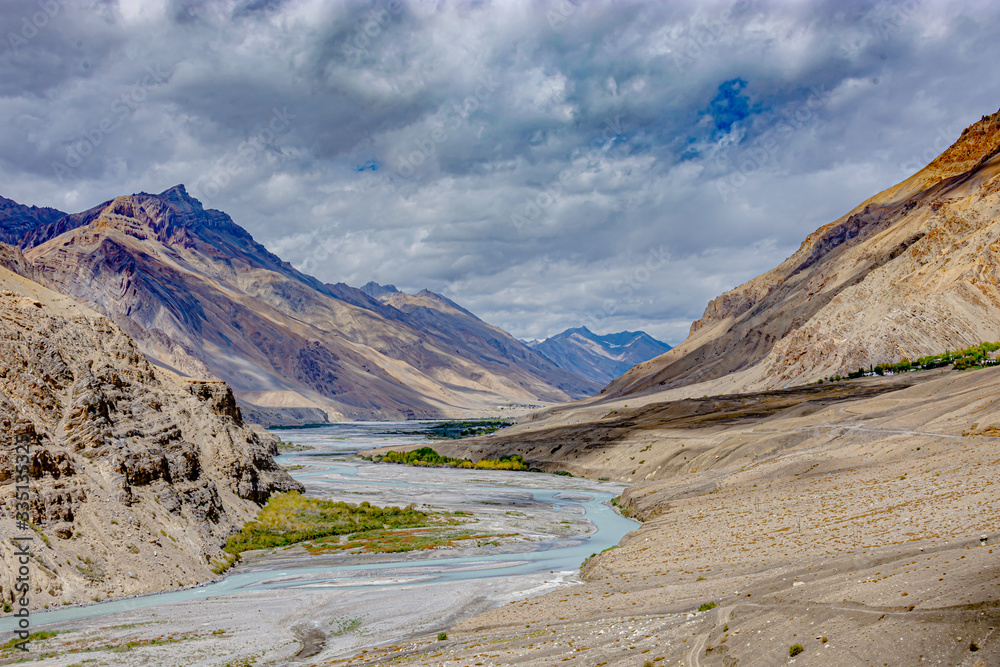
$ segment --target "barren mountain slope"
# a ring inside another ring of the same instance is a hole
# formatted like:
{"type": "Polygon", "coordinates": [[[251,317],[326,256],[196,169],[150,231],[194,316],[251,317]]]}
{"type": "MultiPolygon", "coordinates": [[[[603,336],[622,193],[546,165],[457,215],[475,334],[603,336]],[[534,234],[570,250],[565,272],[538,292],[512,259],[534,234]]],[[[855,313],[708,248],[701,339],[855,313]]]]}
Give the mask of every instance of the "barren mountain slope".
{"type": "Polygon", "coordinates": [[[614,397],[706,383],[690,389],[688,395],[753,390],[791,385],[908,356],[912,358],[1000,337],[1000,154],[1000,112],[970,126],[956,143],[912,178],[867,200],[845,216],[809,235],[798,251],[778,267],[713,300],[683,343],[661,357],[639,365],[609,385],[604,396],[614,397]]]}
{"type": "Polygon", "coordinates": [[[125,329],[151,359],[186,374],[204,377],[208,372],[227,381],[245,401],[266,408],[325,410],[332,418],[402,418],[450,415],[507,402],[556,402],[597,389],[593,384],[557,368],[513,339],[466,313],[461,324],[424,328],[424,319],[380,302],[346,285],[326,285],[301,273],[263,248],[221,211],[206,210],[179,185],[159,195],[141,194],[121,197],[88,211],[36,229],[26,240],[26,255],[39,281],[56,290],[90,302],[125,329]],[[505,335],[509,346],[484,345],[468,335],[472,321],[499,341],[505,335]]]}
{"type": "Polygon", "coordinates": [[[408,320],[428,335],[439,341],[442,346],[451,345],[461,350],[468,356],[480,356],[488,359],[499,367],[520,368],[546,380],[571,396],[579,395],[581,391],[589,395],[597,392],[602,387],[599,383],[560,367],[542,355],[535,352],[502,329],[485,323],[473,314],[447,298],[428,290],[423,290],[414,295],[396,291],[377,297],[379,301],[406,315],[408,320]]]}
{"type": "MultiPolygon", "coordinates": [[[[0,268],[0,525],[5,538],[32,533],[14,525],[15,449],[20,442],[30,446],[30,516],[34,527],[31,608],[125,594],[152,592],[214,578],[212,563],[222,557],[221,546],[238,527],[256,515],[258,507],[272,492],[300,487],[272,459],[274,440],[264,432],[244,425],[230,388],[218,381],[186,380],[149,364],[127,335],[104,317],[10,271],[0,268]]],[[[9,539],[3,539],[0,548],[5,567],[0,578],[0,598],[12,602],[16,559],[9,539]]]]}

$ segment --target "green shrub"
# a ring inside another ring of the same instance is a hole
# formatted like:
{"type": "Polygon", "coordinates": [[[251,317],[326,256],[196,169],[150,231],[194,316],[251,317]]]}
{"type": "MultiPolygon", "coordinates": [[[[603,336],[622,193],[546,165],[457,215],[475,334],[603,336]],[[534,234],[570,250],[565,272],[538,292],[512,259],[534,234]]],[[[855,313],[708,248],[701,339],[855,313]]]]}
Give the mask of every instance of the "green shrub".
{"type": "Polygon", "coordinates": [[[217,561],[213,561],[212,568],[213,573],[220,575],[229,570],[234,564],[240,560],[239,554],[233,554],[229,553],[224,560],[217,561]]]}
{"type": "Polygon", "coordinates": [[[699,606],[698,611],[701,612],[708,611],[717,607],[718,605],[714,602],[706,602],[699,606]]]}
{"type": "Polygon", "coordinates": [[[804,651],[804,647],[798,644],[792,644],[789,649],[789,656],[792,657],[798,655],[804,651]]]}
{"type": "Polygon", "coordinates": [[[437,636],[437,640],[439,641],[443,641],[447,640],[447,633],[445,632],[440,632],[437,636]]]}
{"type": "Polygon", "coordinates": [[[388,451],[375,462],[378,462],[433,467],[444,467],[471,468],[483,470],[504,470],[525,471],[529,469],[523,457],[515,454],[502,456],[498,459],[484,459],[474,463],[468,459],[459,459],[440,455],[432,447],[424,447],[407,452],[388,451]]]}
{"type": "Polygon", "coordinates": [[[474,437],[491,433],[513,424],[511,420],[499,419],[487,419],[483,420],[470,420],[441,422],[433,425],[426,432],[427,438],[440,439],[459,439],[467,437],[474,437]]]}
{"type": "MultiPolygon", "coordinates": [[[[31,633],[25,640],[31,642],[39,641],[54,637],[61,633],[58,631],[39,631],[41,632],[31,633]]],[[[13,650],[18,642],[25,641],[17,637],[14,637],[5,644],[0,646],[0,650],[5,651],[13,650]]]]}

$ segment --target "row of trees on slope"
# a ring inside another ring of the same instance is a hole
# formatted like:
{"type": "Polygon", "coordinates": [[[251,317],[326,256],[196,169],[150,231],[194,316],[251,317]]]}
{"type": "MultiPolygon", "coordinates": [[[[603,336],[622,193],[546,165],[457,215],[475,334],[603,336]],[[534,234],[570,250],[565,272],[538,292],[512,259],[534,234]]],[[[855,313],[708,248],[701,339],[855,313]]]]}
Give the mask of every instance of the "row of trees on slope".
{"type": "MultiPolygon", "coordinates": [[[[1000,360],[992,357],[992,353],[1000,349],[1000,342],[983,342],[977,345],[954,351],[946,351],[940,354],[921,357],[913,361],[906,357],[897,362],[872,366],[868,369],[860,368],[856,371],[850,372],[847,377],[853,379],[865,376],[893,374],[951,366],[958,371],[1000,365],[1000,360]]],[[[819,380],[814,385],[843,379],[839,374],[819,380]]]]}

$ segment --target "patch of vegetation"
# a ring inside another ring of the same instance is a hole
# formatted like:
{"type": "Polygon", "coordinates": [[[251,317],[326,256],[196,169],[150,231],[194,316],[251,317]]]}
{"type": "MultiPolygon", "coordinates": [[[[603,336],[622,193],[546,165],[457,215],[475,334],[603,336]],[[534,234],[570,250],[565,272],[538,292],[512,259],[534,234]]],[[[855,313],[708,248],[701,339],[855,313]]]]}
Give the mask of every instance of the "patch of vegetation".
{"type": "Polygon", "coordinates": [[[792,644],[789,649],[789,656],[792,657],[796,656],[803,652],[804,650],[803,646],[799,644],[792,644]]]}
{"type": "Polygon", "coordinates": [[[714,602],[706,602],[699,606],[698,611],[701,612],[708,611],[717,607],[718,605],[714,602]]]}
{"type": "Polygon", "coordinates": [[[293,452],[308,451],[315,449],[310,446],[298,444],[290,442],[280,441],[280,439],[277,445],[277,450],[281,453],[293,452]]]}
{"type": "Polygon", "coordinates": [[[344,617],[338,618],[330,622],[330,625],[337,624],[337,629],[331,633],[331,636],[341,636],[349,633],[357,629],[363,624],[363,617],[344,617]]]}
{"type": "Polygon", "coordinates": [[[23,640],[17,637],[13,638],[0,647],[0,651],[10,651],[14,649],[16,644],[23,641],[34,642],[51,638],[61,634],[57,631],[39,631],[41,632],[30,633],[26,640],[23,640]]]}
{"type": "MultiPolygon", "coordinates": [[[[124,653],[136,648],[167,645],[190,640],[203,639],[204,635],[193,633],[173,633],[149,639],[138,639],[116,644],[92,645],[79,644],[60,646],[58,653],[41,653],[38,658],[42,660],[71,654],[101,652],[105,651],[119,653],[124,653]]],[[[29,635],[29,640],[33,641],[53,637],[59,632],[40,632],[29,635]]],[[[0,650],[7,650],[6,644],[0,650]]]]}
{"type": "Polygon", "coordinates": [[[227,662],[223,667],[253,667],[257,662],[258,657],[254,656],[250,656],[248,657],[240,658],[227,662]]]}
{"type": "Polygon", "coordinates": [[[269,549],[330,536],[386,529],[397,529],[424,526],[431,520],[426,512],[416,510],[412,505],[405,508],[395,507],[375,507],[364,501],[358,505],[306,498],[296,491],[274,494],[260,512],[256,521],[247,523],[240,532],[229,538],[224,550],[232,556],[237,556],[244,551],[259,549],[269,549]]]}
{"type": "Polygon", "coordinates": [[[460,546],[457,542],[476,540],[479,547],[485,544],[497,545],[496,538],[516,536],[516,533],[502,534],[477,534],[470,531],[443,530],[439,528],[420,528],[414,529],[390,531],[384,530],[356,533],[343,540],[339,536],[314,540],[304,546],[311,555],[319,555],[333,551],[342,551],[358,549],[366,553],[402,553],[411,551],[460,546]]]}
{"type": "Polygon", "coordinates": [[[440,632],[437,636],[437,640],[439,641],[443,641],[447,640],[447,633],[443,632],[440,632]]]}
{"type": "Polygon", "coordinates": [[[78,556],[81,563],[75,566],[77,570],[83,577],[89,581],[103,581],[105,574],[104,568],[100,564],[93,561],[88,557],[82,558],[78,556]]]}
{"type": "Polygon", "coordinates": [[[905,357],[898,362],[873,366],[866,370],[862,368],[848,374],[848,378],[857,378],[867,375],[879,375],[903,373],[912,371],[932,369],[952,365],[954,370],[959,371],[999,365],[1000,360],[991,357],[992,353],[1000,349],[1000,342],[983,342],[977,345],[954,351],[947,351],[941,354],[925,356],[913,361],[905,357]]]}
{"type": "Polygon", "coordinates": [[[433,467],[449,467],[484,470],[502,470],[527,471],[528,467],[523,457],[519,455],[506,455],[496,459],[484,459],[474,463],[468,459],[459,459],[440,455],[433,448],[423,447],[409,452],[399,452],[391,450],[380,456],[373,457],[373,461],[377,463],[389,463],[433,467]]]}
{"type": "MultiPolygon", "coordinates": [[[[593,553],[586,558],[583,562],[581,566],[582,568],[586,568],[588,564],[589,564],[591,560],[599,555],[598,553],[593,553]]],[[[602,554],[617,548],[617,545],[613,545],[613,546],[606,548],[600,552],[602,554]]]]}
{"type": "Polygon", "coordinates": [[[223,574],[239,561],[239,554],[228,554],[223,560],[214,561],[211,568],[214,573],[218,575],[223,574]]]}
{"type": "Polygon", "coordinates": [[[491,433],[513,424],[514,422],[501,419],[487,419],[483,420],[469,420],[441,422],[434,425],[426,432],[428,437],[434,439],[459,439],[469,437],[474,437],[491,433]]]}

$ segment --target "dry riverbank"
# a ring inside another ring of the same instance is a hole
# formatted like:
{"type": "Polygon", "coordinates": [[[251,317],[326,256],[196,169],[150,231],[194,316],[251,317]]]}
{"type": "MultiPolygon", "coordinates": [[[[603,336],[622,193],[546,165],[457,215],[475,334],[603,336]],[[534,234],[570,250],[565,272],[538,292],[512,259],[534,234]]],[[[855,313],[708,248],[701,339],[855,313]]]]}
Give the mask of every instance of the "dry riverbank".
{"type": "MultiPolygon", "coordinates": [[[[482,456],[498,451],[522,453],[532,464],[607,475],[634,482],[622,497],[626,508],[647,521],[618,547],[588,564],[585,585],[491,610],[450,630],[448,644],[418,643],[390,649],[395,657],[408,654],[408,664],[579,665],[772,665],[790,663],[790,646],[804,647],[794,661],[801,665],[939,664],[981,666],[1000,664],[1000,496],[997,492],[1000,447],[1000,370],[928,373],[855,384],[856,389],[801,390],[799,402],[776,393],[747,398],[743,414],[691,413],[690,406],[665,405],[657,422],[651,412],[621,418],[635,420],[611,438],[605,424],[569,425],[542,435],[527,428],[440,449],[448,455],[482,456]],[[706,601],[719,607],[697,614],[706,601]]],[[[368,653],[345,664],[383,665],[387,655],[368,653]]]]}

